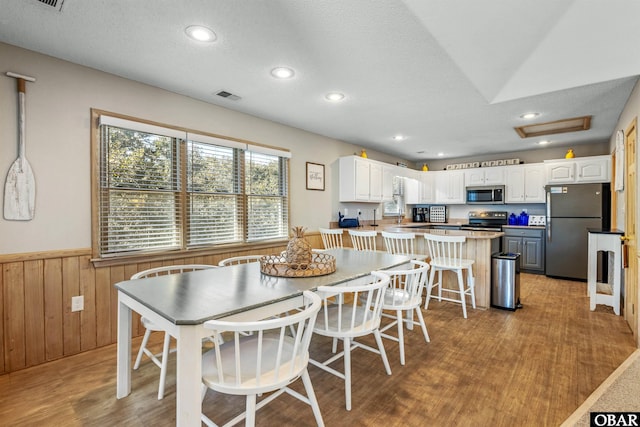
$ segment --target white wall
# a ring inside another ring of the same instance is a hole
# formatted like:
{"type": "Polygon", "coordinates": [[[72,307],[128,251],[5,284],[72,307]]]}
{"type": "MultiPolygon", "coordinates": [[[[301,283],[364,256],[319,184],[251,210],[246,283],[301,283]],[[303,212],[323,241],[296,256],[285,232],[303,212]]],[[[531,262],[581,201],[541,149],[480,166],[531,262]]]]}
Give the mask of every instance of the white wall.
{"type": "MultiPolygon", "coordinates": [[[[619,129],[625,131],[635,117],[637,119],[640,114],[640,81],[637,82],[620,116],[610,140],[609,144],[611,153],[615,150],[616,140],[616,133],[619,129]]],[[[617,207],[617,228],[623,230],[625,226],[625,195],[624,191],[618,192],[617,207]]],[[[637,225],[640,218],[640,209],[638,209],[638,218],[635,220],[637,225]]],[[[640,164],[640,159],[636,158],[636,165],[640,164]]],[[[640,200],[640,195],[639,193],[635,199],[640,200]]],[[[637,188],[640,192],[640,185],[637,185],[637,188]]]]}
{"type": "MultiPolygon", "coordinates": [[[[90,109],[95,108],[154,121],[285,148],[291,150],[291,225],[302,225],[311,230],[326,226],[337,217],[337,157],[360,153],[360,147],[209,104],[143,84],[5,44],[0,43],[0,146],[0,167],[1,185],[10,166],[17,156],[17,107],[16,80],[3,75],[7,70],[38,78],[35,83],[27,83],[26,106],[26,133],[27,157],[34,171],[37,187],[35,219],[23,222],[0,219],[0,254],[19,253],[52,250],[87,248],[91,246],[90,167],[90,109]],[[326,165],[325,191],[305,190],[305,168],[307,161],[326,165]]],[[[402,160],[368,150],[369,158],[394,163],[402,160]]]]}

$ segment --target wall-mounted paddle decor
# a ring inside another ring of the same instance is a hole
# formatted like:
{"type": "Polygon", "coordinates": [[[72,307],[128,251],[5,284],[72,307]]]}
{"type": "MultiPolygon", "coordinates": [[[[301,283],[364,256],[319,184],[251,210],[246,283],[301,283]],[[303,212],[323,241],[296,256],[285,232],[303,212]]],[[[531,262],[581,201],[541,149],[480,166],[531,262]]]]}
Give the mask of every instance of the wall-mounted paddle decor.
{"type": "Polygon", "coordinates": [[[35,208],[35,193],[36,191],[35,180],[31,167],[26,157],[25,146],[25,111],[26,81],[35,82],[35,78],[9,72],[5,75],[17,79],[19,109],[18,132],[19,136],[18,157],[11,166],[8,172],[5,184],[4,197],[4,218],[8,220],[29,220],[33,219],[35,208]]]}

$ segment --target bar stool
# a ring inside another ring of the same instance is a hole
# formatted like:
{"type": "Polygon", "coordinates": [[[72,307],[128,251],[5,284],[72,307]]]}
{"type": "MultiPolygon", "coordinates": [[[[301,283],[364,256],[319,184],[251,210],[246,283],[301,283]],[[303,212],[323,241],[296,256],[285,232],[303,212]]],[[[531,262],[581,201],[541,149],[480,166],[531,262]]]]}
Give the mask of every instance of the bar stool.
{"type": "Polygon", "coordinates": [[[466,239],[464,236],[437,235],[428,233],[424,235],[429,251],[431,269],[427,291],[425,306],[426,310],[432,295],[432,288],[438,287],[438,301],[444,300],[461,304],[464,318],[467,318],[466,302],[466,295],[471,296],[472,308],[476,308],[474,287],[475,283],[472,270],[474,260],[462,258],[462,249],[466,239]],[[453,271],[457,274],[458,290],[443,288],[442,271],[453,271]],[[460,299],[448,298],[442,297],[442,291],[450,293],[457,294],[460,299]],[[467,274],[467,279],[466,288],[463,278],[464,270],[467,274]],[[438,272],[438,282],[434,284],[435,272],[438,272]]]}
{"type": "Polygon", "coordinates": [[[351,238],[352,244],[354,249],[356,250],[377,251],[376,243],[377,231],[363,231],[353,230],[349,229],[348,232],[351,238]]]}
{"type": "Polygon", "coordinates": [[[408,255],[413,257],[415,254],[414,246],[415,238],[415,233],[395,233],[382,231],[381,234],[383,238],[386,249],[388,253],[393,254],[408,255]]]}
{"type": "Polygon", "coordinates": [[[324,247],[326,249],[343,248],[343,229],[334,229],[318,228],[321,235],[324,247]]]}

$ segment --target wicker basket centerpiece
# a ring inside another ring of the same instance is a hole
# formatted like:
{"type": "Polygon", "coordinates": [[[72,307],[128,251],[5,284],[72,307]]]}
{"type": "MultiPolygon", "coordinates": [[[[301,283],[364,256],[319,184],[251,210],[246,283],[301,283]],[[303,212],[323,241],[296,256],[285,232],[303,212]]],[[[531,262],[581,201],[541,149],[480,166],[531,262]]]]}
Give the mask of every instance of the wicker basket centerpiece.
{"type": "Polygon", "coordinates": [[[263,256],[260,260],[260,266],[261,272],[268,275],[284,277],[308,277],[324,275],[335,272],[335,257],[325,253],[313,252],[311,246],[304,237],[304,227],[299,226],[293,228],[293,238],[289,241],[286,251],[279,255],[271,255],[263,256]]]}

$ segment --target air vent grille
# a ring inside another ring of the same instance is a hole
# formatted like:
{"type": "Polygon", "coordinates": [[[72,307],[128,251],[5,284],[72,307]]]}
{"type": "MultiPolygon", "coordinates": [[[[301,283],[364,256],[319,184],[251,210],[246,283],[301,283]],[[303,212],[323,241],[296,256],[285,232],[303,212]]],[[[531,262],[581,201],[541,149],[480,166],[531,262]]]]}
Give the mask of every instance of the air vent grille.
{"type": "Polygon", "coordinates": [[[227,91],[221,90],[217,92],[216,91],[216,95],[221,97],[235,101],[239,100],[242,98],[240,96],[233,94],[227,91]]]}
{"type": "Polygon", "coordinates": [[[57,11],[61,11],[63,6],[64,0],[32,0],[34,3],[45,6],[49,8],[55,9],[57,11]]]}

